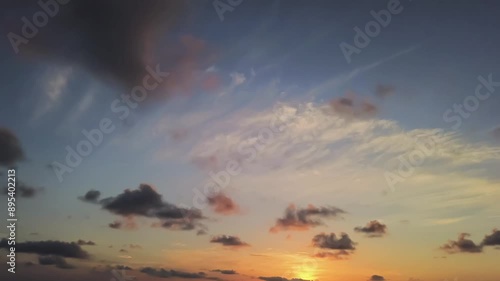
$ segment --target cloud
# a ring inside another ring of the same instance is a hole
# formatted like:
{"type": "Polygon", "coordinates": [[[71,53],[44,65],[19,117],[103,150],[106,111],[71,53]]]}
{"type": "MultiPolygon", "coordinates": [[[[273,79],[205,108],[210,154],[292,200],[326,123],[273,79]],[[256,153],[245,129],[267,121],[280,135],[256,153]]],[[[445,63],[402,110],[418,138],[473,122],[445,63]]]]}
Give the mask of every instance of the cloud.
{"type": "Polygon", "coordinates": [[[226,195],[224,193],[220,192],[209,196],[207,198],[208,203],[213,209],[216,213],[225,215],[229,215],[239,213],[240,209],[238,205],[230,198],[226,195]]]}
{"type": "Polygon", "coordinates": [[[151,276],[162,278],[171,278],[176,277],[190,279],[201,279],[220,280],[219,278],[206,276],[207,275],[203,272],[194,273],[172,270],[167,270],[162,268],[158,269],[157,269],[150,267],[146,267],[142,269],[141,268],[140,272],[147,274],[151,276]]]}
{"type": "Polygon", "coordinates": [[[133,270],[131,267],[123,265],[116,265],[114,268],[118,270],[133,270]]]}
{"type": "Polygon", "coordinates": [[[115,221],[113,222],[108,224],[109,227],[115,229],[120,229],[122,225],[123,224],[119,221],[115,221]]]}
{"type": "Polygon", "coordinates": [[[233,275],[238,273],[234,270],[226,270],[216,269],[211,271],[212,272],[218,272],[222,274],[229,275],[233,275]]]}
{"type": "MultiPolygon", "coordinates": [[[[116,79],[128,86],[136,85],[144,75],[146,65],[150,63],[154,51],[151,47],[159,33],[161,27],[170,29],[179,22],[185,12],[185,6],[183,1],[168,1],[154,0],[148,5],[144,5],[140,0],[113,0],[104,2],[96,0],[74,0],[62,8],[56,17],[50,19],[50,29],[45,29],[43,33],[30,40],[30,44],[20,47],[21,54],[29,51],[52,59],[82,66],[98,75],[103,77],[116,79]]],[[[28,5],[34,1],[25,1],[16,5],[21,14],[26,14],[32,6],[28,5]]],[[[170,47],[163,52],[175,52],[170,47]]]]}
{"type": "Polygon", "coordinates": [[[86,202],[97,203],[98,203],[98,200],[101,194],[101,192],[97,190],[90,190],[83,196],[79,197],[79,199],[86,202]]]}
{"type": "Polygon", "coordinates": [[[86,245],[88,246],[92,246],[96,245],[96,243],[92,241],[88,240],[90,241],[84,241],[86,240],[79,239],[77,242],[78,245],[82,246],[86,245]]]}
{"type": "Polygon", "coordinates": [[[127,190],[115,197],[111,197],[101,200],[104,209],[116,214],[124,216],[136,215],[143,216],[153,216],[154,211],[163,207],[164,205],[160,194],[155,191],[152,186],[145,184],[141,184],[137,190],[127,190]]]}
{"type": "Polygon", "coordinates": [[[51,111],[59,105],[65,89],[70,81],[73,71],[71,67],[66,67],[58,69],[49,71],[48,77],[44,79],[44,83],[46,83],[42,87],[44,91],[44,95],[38,98],[38,102],[34,110],[31,119],[33,121],[38,119],[42,117],[51,111]]]}
{"type": "Polygon", "coordinates": [[[472,240],[466,238],[471,236],[467,233],[461,233],[459,236],[457,241],[450,240],[448,243],[439,248],[451,254],[463,252],[464,253],[481,253],[483,249],[482,245],[478,245],[473,242],[472,240]]]}
{"type": "Polygon", "coordinates": [[[242,84],[246,81],[246,78],[244,74],[242,73],[234,72],[229,74],[232,80],[232,85],[236,85],[235,86],[242,84]]]}
{"type": "Polygon", "coordinates": [[[124,249],[120,249],[119,252],[122,253],[128,253],[128,251],[124,249]]]}
{"type": "Polygon", "coordinates": [[[108,224],[109,227],[115,229],[119,229],[134,230],[138,228],[137,224],[134,218],[132,217],[125,217],[124,220],[116,220],[113,222],[108,224]]]}
{"type": "Polygon", "coordinates": [[[63,257],[55,255],[47,255],[45,256],[39,256],[38,259],[40,265],[56,265],[56,267],[64,269],[71,269],[75,267],[67,263],[65,259],[63,257]]]}
{"type": "Polygon", "coordinates": [[[349,93],[348,96],[336,98],[331,100],[329,104],[331,110],[329,112],[348,119],[355,118],[373,118],[378,112],[378,107],[373,103],[367,100],[362,100],[356,97],[355,93],[349,93]]]}
{"type": "Polygon", "coordinates": [[[124,227],[130,229],[137,227],[132,219],[137,216],[151,218],[156,218],[161,221],[152,225],[174,230],[191,230],[204,227],[199,221],[205,218],[200,210],[183,208],[167,202],[163,201],[162,197],[151,185],[141,184],[138,189],[132,190],[127,189],[122,193],[114,197],[109,197],[98,201],[102,208],[110,212],[121,216],[127,219],[125,223],[118,221],[109,224],[109,227],[119,229],[124,227]]]}
{"type": "Polygon", "coordinates": [[[259,277],[258,279],[266,281],[310,281],[310,280],[295,278],[289,279],[282,277],[259,277]]]}
{"type": "Polygon", "coordinates": [[[129,244],[129,248],[134,249],[142,249],[142,246],[141,246],[137,244],[129,244]]]}
{"type": "Polygon", "coordinates": [[[312,240],[313,246],[319,248],[323,249],[342,250],[355,250],[355,245],[356,243],[352,241],[346,233],[342,233],[339,239],[334,233],[326,234],[322,233],[315,236],[312,240]]]}
{"type": "MultiPolygon", "coordinates": [[[[38,187],[38,188],[27,185],[21,181],[17,181],[16,186],[15,196],[18,197],[28,198],[32,198],[42,191],[43,191],[43,187],[38,187]]],[[[8,188],[9,187],[4,187],[3,190],[3,194],[6,195],[9,193],[8,188]]]]}
{"type": "MultiPolygon", "coordinates": [[[[218,122],[210,122],[199,129],[204,137],[199,140],[184,157],[186,161],[193,161],[204,169],[224,169],[229,160],[236,161],[246,172],[239,176],[254,185],[256,189],[279,193],[287,191],[283,182],[313,186],[322,184],[326,180],[331,180],[329,171],[337,170],[336,178],[345,179],[364,167],[368,167],[367,173],[383,174],[388,171],[398,172],[401,162],[400,158],[418,152],[422,153],[421,146],[427,146],[421,172],[412,176],[412,180],[421,175],[426,175],[445,178],[447,174],[460,168],[483,171],[485,163],[496,163],[500,160],[499,147],[466,140],[460,133],[436,128],[407,130],[396,121],[384,119],[362,119],[349,120],[336,114],[331,114],[331,107],[322,103],[286,103],[278,102],[256,114],[251,112],[241,112],[230,114],[218,122]],[[302,176],[317,171],[323,174],[314,178],[302,176]],[[263,186],[276,185],[271,191],[263,186]],[[276,178],[287,175],[287,179],[276,178]]],[[[295,190],[293,196],[300,197],[304,193],[316,192],[319,188],[311,188],[295,190]]],[[[388,185],[383,176],[381,184],[388,185]]],[[[469,190],[460,189],[461,193],[469,190]]]]}
{"type": "Polygon", "coordinates": [[[344,260],[348,259],[346,257],[350,255],[351,253],[345,250],[338,250],[340,251],[332,252],[320,252],[313,255],[313,257],[322,258],[328,258],[336,260],[344,260]]]}
{"type": "Polygon", "coordinates": [[[211,239],[210,242],[211,243],[218,243],[224,246],[233,247],[245,247],[250,246],[249,244],[242,241],[241,241],[239,237],[233,236],[223,235],[219,235],[221,236],[216,236],[211,239]]]}
{"type": "Polygon", "coordinates": [[[394,94],[395,88],[391,85],[385,85],[379,84],[378,86],[377,84],[375,91],[375,95],[380,98],[385,98],[393,94],[394,94]]]}
{"type": "Polygon", "coordinates": [[[482,242],[482,245],[487,246],[499,246],[500,244],[500,230],[496,229],[494,229],[490,235],[486,235],[482,242]]]}
{"type": "Polygon", "coordinates": [[[0,165],[7,166],[11,166],[24,159],[24,153],[21,146],[19,139],[15,136],[13,132],[8,129],[4,128],[0,128],[0,165]]]}
{"type": "Polygon", "coordinates": [[[277,220],[274,226],[270,228],[270,232],[275,233],[281,231],[285,231],[292,230],[301,231],[308,230],[313,227],[319,226],[325,224],[318,218],[334,218],[346,213],[346,212],[341,209],[334,207],[320,207],[320,208],[310,205],[306,208],[297,208],[292,204],[287,207],[284,217],[277,220]]]}
{"type": "MultiPolygon", "coordinates": [[[[16,243],[16,251],[20,253],[35,253],[41,255],[54,255],[71,258],[84,259],[89,259],[89,254],[81,248],[81,246],[74,242],[48,241],[28,241],[26,242],[20,242],[16,243]]],[[[10,248],[7,238],[0,241],[0,248],[10,248]]]]}
{"type": "Polygon", "coordinates": [[[372,275],[368,281],[383,281],[387,280],[382,276],[378,275],[372,275]]]}
{"type": "Polygon", "coordinates": [[[361,232],[364,233],[368,235],[368,237],[381,237],[386,234],[387,226],[383,224],[376,220],[374,220],[367,223],[366,226],[362,227],[356,227],[353,229],[357,232],[361,232]]]}

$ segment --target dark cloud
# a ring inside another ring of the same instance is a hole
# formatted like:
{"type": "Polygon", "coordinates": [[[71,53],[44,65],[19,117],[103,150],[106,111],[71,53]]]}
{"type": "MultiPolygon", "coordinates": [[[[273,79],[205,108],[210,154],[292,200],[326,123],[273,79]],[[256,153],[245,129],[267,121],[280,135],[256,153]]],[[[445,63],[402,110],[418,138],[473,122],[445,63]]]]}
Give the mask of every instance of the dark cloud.
{"type": "Polygon", "coordinates": [[[237,272],[233,270],[225,270],[215,269],[217,270],[212,270],[212,272],[218,272],[222,274],[229,275],[233,275],[237,274],[237,272]]]}
{"type": "Polygon", "coordinates": [[[206,235],[207,233],[207,231],[203,229],[199,229],[201,230],[198,230],[196,234],[197,236],[206,235]]]}
{"type": "MultiPolygon", "coordinates": [[[[60,6],[60,10],[56,17],[50,18],[50,26],[45,28],[26,45],[21,44],[19,48],[21,54],[35,53],[39,57],[43,56],[56,61],[80,65],[100,76],[117,79],[129,87],[138,83],[145,74],[146,64],[153,54],[150,47],[159,31],[157,27],[165,24],[169,26],[177,22],[184,10],[182,1],[174,1],[150,0],[146,6],[141,0],[110,0],[106,1],[92,0],[71,0],[68,4],[60,6]]],[[[10,8],[12,12],[17,11],[24,16],[32,7],[36,7],[36,0],[22,1],[10,8]]],[[[21,24],[16,21],[11,24],[21,24]]]]}
{"type": "Polygon", "coordinates": [[[259,277],[258,279],[266,281],[310,281],[312,280],[301,279],[295,278],[289,279],[282,277],[259,277]]]}
{"type": "Polygon", "coordinates": [[[135,217],[128,216],[130,217],[124,217],[124,219],[122,220],[116,220],[113,222],[108,224],[109,227],[115,229],[135,230],[136,229],[138,228],[137,224],[134,218],[135,217]]]}
{"type": "Polygon", "coordinates": [[[154,216],[154,211],[159,209],[164,206],[164,202],[162,200],[161,195],[154,190],[152,186],[145,184],[141,184],[137,190],[127,190],[115,197],[111,197],[101,200],[104,209],[116,214],[124,216],[137,215],[150,217],[154,216]]]}
{"type": "Polygon", "coordinates": [[[97,190],[90,190],[83,196],[79,197],[79,199],[86,202],[97,203],[98,203],[98,200],[101,194],[101,192],[97,190]]]}
{"type": "Polygon", "coordinates": [[[296,230],[300,231],[304,230],[308,230],[313,227],[319,226],[324,224],[319,218],[337,217],[342,214],[347,213],[341,209],[334,207],[322,207],[318,208],[312,205],[310,205],[306,208],[303,209],[297,208],[292,204],[285,210],[285,214],[283,218],[278,218],[274,226],[270,228],[270,232],[276,233],[275,232],[291,230],[296,230]]]}
{"type": "Polygon", "coordinates": [[[190,209],[179,207],[173,204],[163,201],[162,197],[151,185],[141,184],[138,189],[132,190],[127,190],[115,197],[109,197],[98,201],[102,208],[110,212],[124,217],[125,222],[117,221],[109,224],[108,226],[115,229],[122,229],[120,228],[132,229],[137,228],[133,218],[137,216],[152,218],[156,218],[161,221],[152,225],[173,230],[192,230],[198,228],[205,228],[199,221],[205,218],[200,210],[196,209],[190,209]]]}
{"type": "Polygon", "coordinates": [[[387,280],[382,276],[378,275],[372,275],[368,281],[383,281],[387,280]]]}
{"type": "Polygon", "coordinates": [[[375,95],[380,98],[385,98],[393,94],[394,94],[395,88],[391,85],[385,85],[379,84],[378,86],[377,84],[375,91],[375,95]]]}
{"type": "Polygon", "coordinates": [[[39,256],[38,259],[40,265],[54,265],[59,268],[66,269],[73,269],[74,267],[66,262],[66,261],[63,257],[55,255],[47,255],[45,256],[39,256]]]}
{"type": "Polygon", "coordinates": [[[221,214],[225,215],[229,215],[239,213],[240,209],[238,205],[230,198],[223,193],[221,192],[207,197],[208,204],[212,207],[215,212],[221,214]]]}
{"type": "Polygon", "coordinates": [[[128,251],[124,249],[120,249],[119,252],[122,253],[128,253],[128,251]]]}
{"type": "Polygon", "coordinates": [[[120,270],[133,270],[131,267],[123,265],[117,265],[113,268],[115,269],[120,270]]]}
{"type": "Polygon", "coordinates": [[[380,237],[386,234],[387,226],[383,224],[376,220],[374,220],[367,223],[366,226],[362,227],[356,227],[353,229],[357,232],[360,232],[365,233],[370,237],[380,237]]]}
{"type": "MultiPolygon", "coordinates": [[[[81,248],[81,246],[74,242],[68,243],[69,242],[53,241],[29,241],[25,242],[16,242],[16,251],[20,253],[35,253],[41,255],[54,255],[71,258],[85,259],[89,258],[88,253],[81,248]]],[[[7,238],[0,241],[0,248],[10,248],[7,238]]]]}
{"type": "Polygon", "coordinates": [[[362,100],[353,93],[350,93],[346,96],[333,99],[329,102],[330,111],[342,117],[351,119],[352,118],[373,118],[378,112],[378,107],[370,101],[366,100],[362,100]]]}
{"type": "Polygon", "coordinates": [[[17,137],[9,130],[5,128],[0,128],[0,166],[5,166],[9,167],[24,159],[24,153],[22,149],[21,145],[17,137]]]}
{"type": "Polygon", "coordinates": [[[482,245],[487,246],[499,246],[500,244],[500,230],[496,229],[494,229],[490,235],[486,235],[482,242],[482,245]]]}
{"type": "Polygon", "coordinates": [[[462,252],[469,253],[481,253],[483,249],[482,245],[478,245],[473,242],[472,240],[466,238],[471,236],[467,233],[461,233],[459,236],[457,241],[450,240],[448,243],[440,247],[443,250],[451,254],[462,252]]]}
{"type": "Polygon", "coordinates": [[[135,244],[129,244],[129,248],[134,249],[142,249],[142,246],[135,244]]]}
{"type": "MultiPolygon", "coordinates": [[[[190,14],[188,1],[179,0],[151,0],[146,3],[140,0],[71,0],[68,4],[60,5],[58,15],[50,18],[47,27],[41,28],[39,33],[26,44],[20,44],[19,49],[21,55],[85,69],[98,79],[115,81],[129,90],[143,83],[143,78],[151,71],[146,70],[148,66],[154,69],[159,64],[161,71],[171,73],[162,86],[162,90],[156,92],[166,98],[176,93],[192,94],[197,90],[211,90],[213,75],[206,74],[202,71],[214,62],[215,53],[204,41],[189,35],[182,34],[183,25],[181,23],[187,20],[190,14]]],[[[16,27],[13,31],[18,30],[17,34],[21,34],[22,23],[19,19],[23,16],[30,14],[33,7],[37,7],[36,0],[10,1],[5,11],[9,11],[8,17],[3,18],[3,25],[16,27]]]]}
{"type": "Polygon", "coordinates": [[[319,258],[328,258],[336,260],[346,260],[348,255],[349,257],[351,253],[345,250],[338,250],[340,251],[330,252],[323,252],[317,253],[313,256],[319,258]]]}
{"type": "Polygon", "coordinates": [[[122,223],[119,221],[115,221],[113,222],[108,224],[109,227],[115,229],[120,229],[122,227],[122,223]]]}
{"type": "Polygon", "coordinates": [[[210,241],[212,243],[219,243],[223,245],[223,246],[234,247],[243,247],[250,246],[249,244],[242,241],[241,241],[239,237],[233,236],[224,235],[220,235],[220,236],[213,237],[210,241]]]}
{"type": "Polygon", "coordinates": [[[150,267],[146,267],[140,270],[140,271],[151,276],[162,278],[171,278],[176,277],[188,279],[201,279],[220,280],[219,278],[207,276],[204,272],[192,273],[173,270],[167,270],[162,268],[158,269],[152,268],[150,267]]]}
{"type": "MultiPolygon", "coordinates": [[[[43,187],[33,187],[28,185],[18,180],[16,184],[15,197],[29,198],[33,198],[38,194],[43,191],[43,187]]],[[[9,193],[8,188],[9,187],[4,187],[3,190],[3,194],[6,195],[9,193]]]]}
{"type": "Polygon", "coordinates": [[[334,232],[329,234],[322,233],[317,235],[312,239],[312,243],[314,247],[325,249],[338,250],[355,250],[355,244],[346,233],[342,233],[338,239],[334,232]]]}
{"type": "Polygon", "coordinates": [[[79,239],[77,242],[78,245],[82,246],[86,245],[88,246],[92,246],[96,245],[95,242],[88,240],[90,241],[84,241],[86,240],[79,239]]]}

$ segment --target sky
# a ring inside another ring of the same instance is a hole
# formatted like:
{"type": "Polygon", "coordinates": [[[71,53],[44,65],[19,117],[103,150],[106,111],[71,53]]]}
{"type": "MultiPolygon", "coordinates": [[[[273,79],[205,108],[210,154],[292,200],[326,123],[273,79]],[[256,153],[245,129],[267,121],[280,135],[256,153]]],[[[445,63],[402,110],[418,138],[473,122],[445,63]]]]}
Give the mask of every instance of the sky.
{"type": "Polygon", "coordinates": [[[8,170],[15,169],[16,187],[15,273],[9,272],[9,228],[0,229],[1,276],[7,280],[170,280],[359,281],[498,281],[500,245],[500,110],[499,4],[495,1],[441,1],[381,0],[373,1],[225,0],[207,1],[69,0],[26,0],[1,3],[2,38],[0,46],[0,173],[4,222],[8,225],[8,170]]]}

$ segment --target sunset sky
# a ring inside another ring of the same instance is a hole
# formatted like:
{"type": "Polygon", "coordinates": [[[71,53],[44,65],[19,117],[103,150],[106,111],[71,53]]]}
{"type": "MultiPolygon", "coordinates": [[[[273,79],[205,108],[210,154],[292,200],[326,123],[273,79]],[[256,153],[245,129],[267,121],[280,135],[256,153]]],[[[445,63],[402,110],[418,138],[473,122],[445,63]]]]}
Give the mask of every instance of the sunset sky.
{"type": "MultiPolygon", "coordinates": [[[[360,281],[500,281],[500,70],[498,1],[378,1],[283,1],[244,0],[240,1],[74,0],[65,5],[56,3],[58,9],[29,41],[14,47],[8,33],[22,34],[23,16],[32,21],[34,13],[43,10],[36,1],[7,1],[0,6],[3,35],[0,47],[0,187],[7,186],[7,169],[16,168],[17,185],[16,274],[7,272],[7,240],[0,240],[1,280],[66,280],[125,281],[130,279],[113,275],[119,272],[142,280],[169,280],[360,281]],[[381,29],[364,47],[359,45],[358,27],[362,32],[371,21],[381,29]],[[373,17],[382,11],[391,18],[381,27],[373,17]],[[130,98],[143,88],[144,100],[130,98]],[[342,45],[358,50],[346,56],[342,45]]],[[[7,194],[2,193],[0,204],[7,219],[7,194]]],[[[9,238],[8,229],[1,227],[0,238],[9,238]]]]}

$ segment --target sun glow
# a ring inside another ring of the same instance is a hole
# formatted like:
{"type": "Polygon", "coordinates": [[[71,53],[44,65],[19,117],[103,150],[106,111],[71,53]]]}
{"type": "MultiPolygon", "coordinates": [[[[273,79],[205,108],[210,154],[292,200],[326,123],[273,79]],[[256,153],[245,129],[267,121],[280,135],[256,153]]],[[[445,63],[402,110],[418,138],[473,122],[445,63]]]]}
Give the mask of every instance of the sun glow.
{"type": "Polygon", "coordinates": [[[295,278],[299,278],[305,280],[316,280],[317,276],[317,265],[309,260],[303,262],[305,263],[297,269],[295,278]]]}

